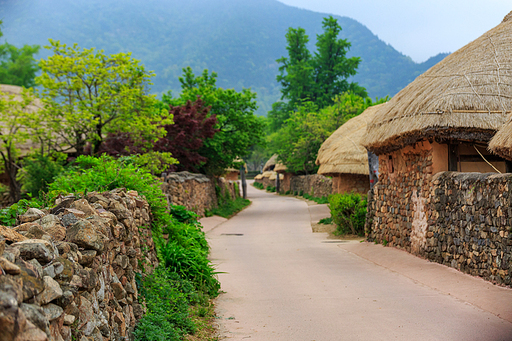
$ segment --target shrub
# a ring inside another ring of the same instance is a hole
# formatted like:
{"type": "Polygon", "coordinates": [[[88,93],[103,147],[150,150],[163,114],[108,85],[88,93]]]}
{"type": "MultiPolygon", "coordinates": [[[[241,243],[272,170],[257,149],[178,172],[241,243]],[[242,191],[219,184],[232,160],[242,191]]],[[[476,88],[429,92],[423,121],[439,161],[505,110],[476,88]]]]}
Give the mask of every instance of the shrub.
{"type": "Polygon", "coordinates": [[[333,223],[332,218],[333,217],[327,217],[329,218],[324,218],[319,221],[319,224],[324,224],[328,225],[333,223]]]}
{"type": "Polygon", "coordinates": [[[40,201],[36,199],[27,200],[22,198],[21,200],[14,204],[10,206],[0,210],[0,224],[8,226],[13,226],[16,224],[16,220],[17,216],[23,214],[30,208],[43,208],[44,204],[40,201]]]}
{"type": "Polygon", "coordinates": [[[53,182],[54,178],[64,170],[64,164],[66,160],[66,154],[60,153],[56,153],[52,155],[45,155],[37,154],[29,156],[23,159],[23,167],[19,173],[18,178],[22,184],[22,190],[30,194],[30,196],[35,197],[42,195],[42,193],[47,192],[49,184],[53,182]]]}
{"type": "Polygon", "coordinates": [[[266,187],[266,191],[269,192],[276,192],[276,187],[269,185],[266,187]]]}
{"type": "Polygon", "coordinates": [[[253,186],[259,189],[264,189],[264,185],[262,183],[258,182],[254,181],[256,182],[253,182],[253,186]]]}
{"type": "Polygon", "coordinates": [[[367,202],[366,197],[356,193],[352,193],[348,194],[334,194],[329,197],[329,204],[332,220],[337,226],[337,234],[345,234],[349,233],[356,234],[360,236],[364,236],[364,227],[366,214],[367,202]]]}

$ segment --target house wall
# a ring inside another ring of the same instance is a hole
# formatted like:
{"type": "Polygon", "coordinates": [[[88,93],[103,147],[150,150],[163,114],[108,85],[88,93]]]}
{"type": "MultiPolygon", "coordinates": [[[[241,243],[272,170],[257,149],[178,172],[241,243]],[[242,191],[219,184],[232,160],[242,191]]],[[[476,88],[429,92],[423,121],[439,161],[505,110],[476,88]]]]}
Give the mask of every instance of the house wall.
{"type": "Polygon", "coordinates": [[[347,193],[354,192],[362,194],[367,194],[370,188],[369,176],[361,174],[336,174],[332,176],[332,193],[347,193]]]}
{"type": "Polygon", "coordinates": [[[283,179],[280,180],[280,192],[284,193],[290,191],[291,191],[291,180],[293,176],[293,174],[291,173],[280,173],[283,175],[283,179]]]}
{"type": "Polygon", "coordinates": [[[425,258],[489,280],[511,286],[510,274],[512,267],[510,260],[512,256],[512,212],[510,190],[512,186],[512,174],[498,174],[462,173],[442,171],[434,175],[434,170],[446,170],[444,164],[435,164],[436,160],[443,159],[444,146],[424,141],[392,153],[379,156],[380,165],[378,182],[370,193],[367,217],[366,230],[368,240],[399,248],[425,258]]]}
{"type": "Polygon", "coordinates": [[[229,172],[223,177],[228,181],[237,181],[239,177],[239,172],[229,172]]]}

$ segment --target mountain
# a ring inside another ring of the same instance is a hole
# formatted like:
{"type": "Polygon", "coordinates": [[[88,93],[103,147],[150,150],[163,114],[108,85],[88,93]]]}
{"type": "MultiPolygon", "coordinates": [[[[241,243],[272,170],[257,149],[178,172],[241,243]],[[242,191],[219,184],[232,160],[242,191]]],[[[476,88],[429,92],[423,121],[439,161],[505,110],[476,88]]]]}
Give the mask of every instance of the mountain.
{"type": "MultiPolygon", "coordinates": [[[[285,35],[288,27],[303,27],[310,38],[310,50],[314,50],[316,35],[322,33],[321,20],[328,15],[291,7],[274,0],[125,0],[121,2],[112,0],[16,0],[0,0],[0,18],[3,22],[2,30],[7,41],[17,46],[28,44],[46,45],[49,38],[68,44],[76,43],[83,48],[95,47],[108,53],[129,52],[144,63],[147,69],[154,70],[156,74],[152,91],[158,94],[171,90],[177,95],[180,89],[178,79],[184,66],[191,66],[197,75],[205,68],[218,73],[218,85],[225,88],[235,88],[250,87],[258,93],[259,113],[265,114],[280,96],[279,87],[275,79],[278,72],[277,59],[286,55],[286,44],[285,35]]],[[[353,79],[366,88],[371,97],[393,95],[446,55],[438,55],[423,63],[416,63],[381,40],[361,23],[347,17],[335,16],[343,29],[341,37],[350,41],[352,46],[348,56],[358,56],[362,58],[358,73],[353,79]]],[[[46,57],[49,51],[42,49],[39,57],[46,57]]]]}

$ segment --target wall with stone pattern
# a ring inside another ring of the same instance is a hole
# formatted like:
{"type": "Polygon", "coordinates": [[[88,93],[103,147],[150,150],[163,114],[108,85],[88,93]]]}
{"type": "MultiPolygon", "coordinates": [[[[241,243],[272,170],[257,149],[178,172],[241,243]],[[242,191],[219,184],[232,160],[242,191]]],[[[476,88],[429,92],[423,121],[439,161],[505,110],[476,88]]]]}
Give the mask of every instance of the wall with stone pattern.
{"type": "Polygon", "coordinates": [[[311,175],[307,175],[293,176],[290,180],[290,190],[293,192],[300,192],[307,193],[315,197],[325,197],[332,194],[332,179],[318,174],[313,174],[311,175]]]}
{"type": "Polygon", "coordinates": [[[512,185],[512,174],[442,172],[432,175],[432,149],[425,144],[421,148],[417,147],[391,153],[395,175],[390,176],[388,165],[389,154],[381,156],[379,181],[370,193],[366,227],[368,240],[387,244],[407,251],[422,257],[454,268],[466,273],[500,284],[511,286],[512,256],[512,212],[510,192],[512,185]]]}
{"type": "Polygon", "coordinates": [[[358,174],[349,174],[343,173],[341,174],[337,174],[332,176],[333,193],[349,193],[353,192],[362,194],[366,195],[370,188],[370,181],[368,175],[358,174]]]}
{"type": "Polygon", "coordinates": [[[240,195],[240,184],[236,181],[229,181],[222,178],[210,178],[202,174],[197,174],[184,171],[185,172],[177,172],[163,175],[161,188],[167,198],[169,204],[183,206],[196,213],[203,218],[205,214],[205,210],[210,210],[217,207],[218,205],[215,187],[216,185],[223,191],[227,190],[233,200],[240,195]]]}
{"type": "Polygon", "coordinates": [[[0,341],[74,340],[83,341],[129,340],[137,320],[143,316],[146,308],[140,303],[136,282],[136,273],[141,273],[141,267],[148,271],[156,265],[157,261],[150,229],[150,211],[148,203],[134,191],[120,189],[102,193],[89,193],[85,198],[78,200],[71,196],[58,199],[56,207],[50,211],[31,208],[23,215],[18,217],[18,224],[14,227],[0,226],[0,341]]]}

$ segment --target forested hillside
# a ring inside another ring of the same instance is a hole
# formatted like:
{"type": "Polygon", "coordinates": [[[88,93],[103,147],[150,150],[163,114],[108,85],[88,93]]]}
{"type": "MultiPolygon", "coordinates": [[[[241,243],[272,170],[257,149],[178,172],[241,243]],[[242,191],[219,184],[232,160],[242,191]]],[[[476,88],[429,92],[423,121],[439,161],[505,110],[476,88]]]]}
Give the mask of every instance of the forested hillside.
{"type": "MultiPolygon", "coordinates": [[[[273,0],[147,0],[143,1],[127,0],[122,2],[110,0],[41,0],[0,0],[0,18],[3,22],[4,39],[17,46],[28,44],[47,45],[50,38],[69,44],[77,43],[84,48],[93,47],[104,49],[106,53],[129,52],[156,73],[152,93],[162,93],[172,89],[176,96],[179,89],[178,77],[182,74],[182,67],[191,66],[197,74],[206,68],[219,74],[218,85],[225,88],[235,88],[250,87],[258,93],[259,114],[265,114],[280,96],[278,84],[275,79],[278,72],[277,59],[286,54],[285,34],[288,27],[304,27],[314,46],[316,34],[321,33],[322,18],[328,15],[290,7],[273,0]]],[[[336,17],[343,29],[341,37],[350,41],[352,45],[349,55],[362,57],[358,75],[353,78],[367,89],[371,97],[393,95],[424,71],[444,57],[439,55],[419,65],[381,40],[363,25],[347,17],[336,17]]],[[[47,50],[41,49],[40,56],[47,54],[47,50]]]]}

